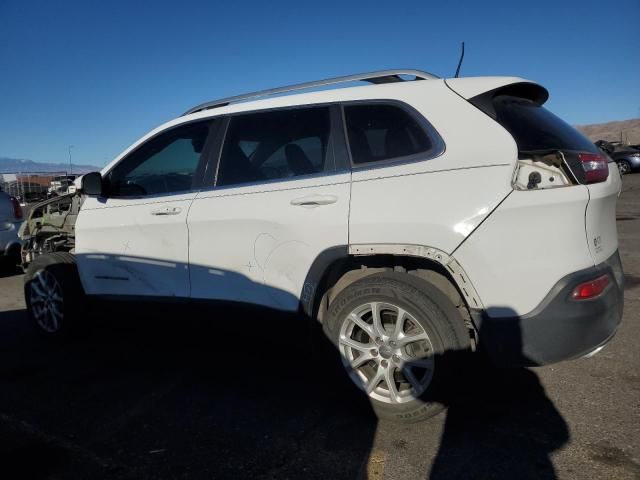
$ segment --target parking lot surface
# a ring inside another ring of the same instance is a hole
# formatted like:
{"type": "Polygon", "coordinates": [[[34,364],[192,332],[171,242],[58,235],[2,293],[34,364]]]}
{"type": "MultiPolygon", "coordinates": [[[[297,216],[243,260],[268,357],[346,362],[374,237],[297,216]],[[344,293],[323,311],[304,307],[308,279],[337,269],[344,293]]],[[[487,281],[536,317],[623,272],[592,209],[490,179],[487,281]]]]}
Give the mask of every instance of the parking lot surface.
{"type": "Polygon", "coordinates": [[[296,320],[253,309],[131,305],[92,308],[90,325],[77,336],[55,343],[39,337],[27,322],[22,295],[22,275],[8,273],[0,279],[0,477],[5,478],[117,478],[213,478],[414,479],[423,478],[640,479],[640,179],[640,175],[626,175],[618,208],[618,231],[626,279],[624,320],[614,340],[595,357],[540,368],[499,370],[478,367],[465,381],[465,390],[449,401],[447,412],[417,425],[399,425],[375,420],[368,405],[334,369],[312,353],[309,327],[296,320]]]}

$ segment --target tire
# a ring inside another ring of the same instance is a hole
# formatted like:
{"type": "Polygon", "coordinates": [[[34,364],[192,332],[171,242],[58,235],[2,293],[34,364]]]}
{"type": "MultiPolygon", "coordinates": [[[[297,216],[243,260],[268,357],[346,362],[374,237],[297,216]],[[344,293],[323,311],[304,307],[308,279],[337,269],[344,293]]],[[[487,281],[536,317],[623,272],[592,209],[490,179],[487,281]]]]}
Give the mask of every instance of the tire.
{"type": "Polygon", "coordinates": [[[622,161],[617,162],[618,170],[619,168],[620,175],[625,175],[631,172],[631,166],[629,162],[625,160],[620,160],[622,161]]]}
{"type": "Polygon", "coordinates": [[[29,317],[32,323],[40,333],[52,337],[62,337],[77,328],[78,320],[84,310],[85,296],[81,286],[75,259],[72,254],[64,252],[56,252],[37,257],[28,267],[25,275],[24,292],[29,317]]]}
{"type": "Polygon", "coordinates": [[[332,302],[324,326],[325,333],[340,354],[342,365],[354,384],[368,395],[373,409],[379,418],[407,423],[414,423],[434,416],[444,409],[455,380],[462,381],[462,377],[457,377],[454,372],[468,356],[470,351],[469,333],[461,316],[449,298],[440,290],[422,278],[400,272],[384,272],[365,277],[344,289],[332,302]],[[374,308],[381,320],[374,325],[373,316],[374,308]],[[403,320],[398,327],[398,316],[403,320]]]}
{"type": "Polygon", "coordinates": [[[5,255],[0,254],[0,273],[5,274],[13,274],[18,273],[21,262],[21,255],[20,248],[14,246],[7,251],[5,255]]]}

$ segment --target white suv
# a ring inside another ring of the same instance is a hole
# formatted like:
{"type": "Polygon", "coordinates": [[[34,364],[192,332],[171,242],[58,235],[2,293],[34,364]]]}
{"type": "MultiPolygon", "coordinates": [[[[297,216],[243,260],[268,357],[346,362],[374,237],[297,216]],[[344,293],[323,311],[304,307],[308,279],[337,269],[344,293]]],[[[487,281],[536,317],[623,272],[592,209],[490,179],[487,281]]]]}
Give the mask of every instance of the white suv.
{"type": "Polygon", "coordinates": [[[84,296],[204,299],[246,302],[316,318],[339,353],[348,375],[369,397],[379,416],[415,422],[440,410],[439,394],[452,377],[453,355],[482,348],[499,364],[538,365],[593,354],[613,336],[622,317],[623,279],[614,212],[621,183],[616,165],[578,132],[542,107],[549,94],[541,85],[518,78],[496,77],[443,79],[415,70],[394,70],[337,78],[204,103],[145,135],[100,172],[84,175],[80,191],[83,201],[75,226],[73,251],[37,256],[28,269],[24,291],[32,318],[43,330],[57,335],[81,315],[78,306],[84,296]],[[373,85],[328,89],[324,86],[363,80],[373,85]],[[282,93],[313,88],[322,90],[288,96],[282,93]]]}

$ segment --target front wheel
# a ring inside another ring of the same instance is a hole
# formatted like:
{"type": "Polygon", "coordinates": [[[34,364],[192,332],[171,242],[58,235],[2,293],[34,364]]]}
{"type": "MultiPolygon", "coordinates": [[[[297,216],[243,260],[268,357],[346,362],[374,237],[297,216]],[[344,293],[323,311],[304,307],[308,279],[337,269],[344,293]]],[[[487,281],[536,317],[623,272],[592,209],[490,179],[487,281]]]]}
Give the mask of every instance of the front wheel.
{"type": "Polygon", "coordinates": [[[444,408],[446,392],[454,378],[453,371],[469,350],[469,334],[457,309],[445,294],[425,280],[405,273],[387,272],[365,277],[346,288],[332,301],[324,327],[326,333],[339,353],[344,367],[352,381],[369,397],[372,407],[378,417],[405,422],[416,422],[434,416],[444,408]]]}
{"type": "Polygon", "coordinates": [[[40,332],[49,336],[61,336],[69,331],[82,311],[84,303],[84,297],[77,270],[75,259],[70,253],[58,252],[39,256],[29,266],[25,275],[24,293],[29,317],[40,332]]]}

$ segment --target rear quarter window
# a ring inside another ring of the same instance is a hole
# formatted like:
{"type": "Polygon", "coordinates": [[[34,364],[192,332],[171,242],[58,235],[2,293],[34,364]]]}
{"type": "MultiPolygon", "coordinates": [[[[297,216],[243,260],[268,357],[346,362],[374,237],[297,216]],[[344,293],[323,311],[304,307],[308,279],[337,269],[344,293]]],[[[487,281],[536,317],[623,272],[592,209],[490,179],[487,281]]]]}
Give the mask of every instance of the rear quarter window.
{"type": "Polygon", "coordinates": [[[353,104],[344,106],[344,112],[347,135],[353,164],[357,166],[378,162],[399,159],[416,155],[433,153],[440,145],[435,133],[431,137],[418,119],[403,108],[394,104],[373,103],[371,104],[353,104]]]}

